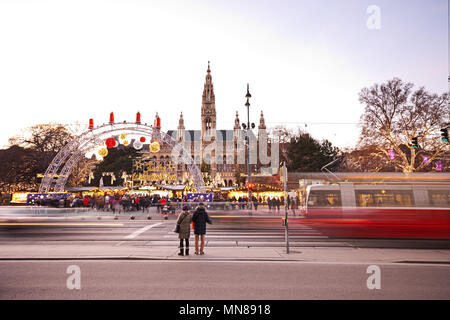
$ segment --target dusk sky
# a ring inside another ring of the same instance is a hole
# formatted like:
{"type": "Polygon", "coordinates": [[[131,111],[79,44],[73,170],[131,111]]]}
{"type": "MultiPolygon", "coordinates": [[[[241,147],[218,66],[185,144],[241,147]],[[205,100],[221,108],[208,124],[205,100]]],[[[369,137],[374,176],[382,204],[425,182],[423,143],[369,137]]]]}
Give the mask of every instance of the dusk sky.
{"type": "Polygon", "coordinates": [[[327,138],[340,147],[354,147],[359,135],[357,124],[365,106],[358,103],[358,93],[362,88],[397,77],[438,94],[448,91],[448,0],[350,0],[340,1],[262,0],[201,1],[197,0],[99,1],[42,1],[0,0],[0,104],[2,112],[0,119],[0,146],[6,147],[9,138],[34,124],[54,122],[67,124],[79,122],[87,126],[90,117],[98,124],[106,123],[110,112],[114,111],[117,121],[133,121],[137,111],[142,112],[143,122],[152,123],[156,112],[161,116],[163,130],[176,129],[181,111],[184,115],[186,129],[200,129],[200,115],[201,99],[208,61],[210,61],[215,91],[218,129],[232,129],[236,111],[239,111],[241,123],[246,121],[245,95],[246,84],[250,82],[251,102],[251,121],[257,123],[262,109],[268,128],[284,124],[292,128],[299,126],[319,139],[327,138]],[[380,29],[369,29],[367,8],[372,5],[379,7],[381,14],[380,29]]]}

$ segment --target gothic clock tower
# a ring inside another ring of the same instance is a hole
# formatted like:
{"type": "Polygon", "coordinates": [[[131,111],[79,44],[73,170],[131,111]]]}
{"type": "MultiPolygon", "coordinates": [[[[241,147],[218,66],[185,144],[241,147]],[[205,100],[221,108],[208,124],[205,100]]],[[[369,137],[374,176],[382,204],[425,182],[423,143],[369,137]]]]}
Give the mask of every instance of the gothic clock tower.
{"type": "MultiPolygon", "coordinates": [[[[202,158],[204,159],[208,157],[215,158],[215,153],[213,148],[211,152],[205,152],[205,148],[209,145],[215,143],[216,127],[216,118],[215,97],[211,74],[210,66],[210,62],[208,60],[208,67],[204,87],[202,98],[201,117],[202,128],[201,132],[202,142],[202,158]]],[[[211,176],[214,177],[216,172],[216,166],[214,160],[211,166],[211,176]]]]}
{"type": "Polygon", "coordinates": [[[202,138],[208,140],[208,135],[215,135],[216,125],[216,117],[215,98],[214,91],[211,74],[210,65],[208,61],[208,66],[207,73],[205,81],[203,94],[202,97],[201,118],[202,126],[202,138]]]}

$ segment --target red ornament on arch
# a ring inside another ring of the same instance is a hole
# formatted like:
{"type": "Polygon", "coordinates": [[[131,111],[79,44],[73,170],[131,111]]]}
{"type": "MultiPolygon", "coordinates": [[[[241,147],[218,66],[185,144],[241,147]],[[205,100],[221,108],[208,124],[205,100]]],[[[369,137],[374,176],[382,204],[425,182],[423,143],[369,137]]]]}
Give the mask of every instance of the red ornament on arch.
{"type": "Polygon", "coordinates": [[[143,143],[147,140],[146,139],[145,137],[140,137],[140,142],[143,143]]]}
{"type": "Polygon", "coordinates": [[[111,137],[111,138],[106,139],[105,143],[107,147],[108,148],[110,149],[115,147],[116,145],[116,141],[115,139],[111,137]]]}

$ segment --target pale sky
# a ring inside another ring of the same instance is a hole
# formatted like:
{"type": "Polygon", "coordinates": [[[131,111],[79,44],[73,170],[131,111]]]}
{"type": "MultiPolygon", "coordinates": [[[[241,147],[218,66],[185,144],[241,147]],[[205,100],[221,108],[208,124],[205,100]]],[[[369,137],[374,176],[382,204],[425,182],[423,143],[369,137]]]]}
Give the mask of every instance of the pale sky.
{"type": "Polygon", "coordinates": [[[201,98],[208,60],[210,60],[216,98],[217,129],[232,129],[236,110],[240,113],[241,122],[246,121],[245,95],[246,84],[250,82],[251,102],[251,122],[259,123],[259,113],[263,110],[268,127],[284,124],[290,127],[300,126],[319,139],[327,138],[339,147],[353,147],[359,135],[356,125],[364,108],[358,101],[358,93],[362,88],[397,77],[440,94],[448,90],[448,0],[313,0],[217,0],[213,1],[189,0],[131,0],[47,1],[0,0],[0,146],[6,146],[8,139],[28,126],[50,122],[87,124],[90,117],[98,124],[107,122],[110,112],[114,110],[116,121],[134,121],[136,111],[140,111],[144,122],[152,123],[156,111],[161,115],[163,130],[176,129],[180,112],[183,111],[186,129],[200,129],[201,98]],[[366,11],[371,4],[381,9],[380,30],[371,30],[366,26],[370,15],[366,11]]]}

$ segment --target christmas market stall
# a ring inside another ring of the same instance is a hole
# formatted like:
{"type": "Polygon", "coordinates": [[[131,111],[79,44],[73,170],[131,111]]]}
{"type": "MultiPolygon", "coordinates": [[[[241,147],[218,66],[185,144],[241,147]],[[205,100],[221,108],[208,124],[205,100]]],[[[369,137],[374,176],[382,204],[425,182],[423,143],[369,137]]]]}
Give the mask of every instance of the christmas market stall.
{"type": "MultiPolygon", "coordinates": [[[[252,196],[256,198],[260,204],[266,204],[269,198],[277,198],[282,199],[284,191],[281,188],[269,185],[256,183],[251,185],[251,190],[252,196]]],[[[239,200],[239,198],[248,198],[249,186],[243,186],[232,190],[228,192],[228,198],[232,200],[239,200]]]]}

